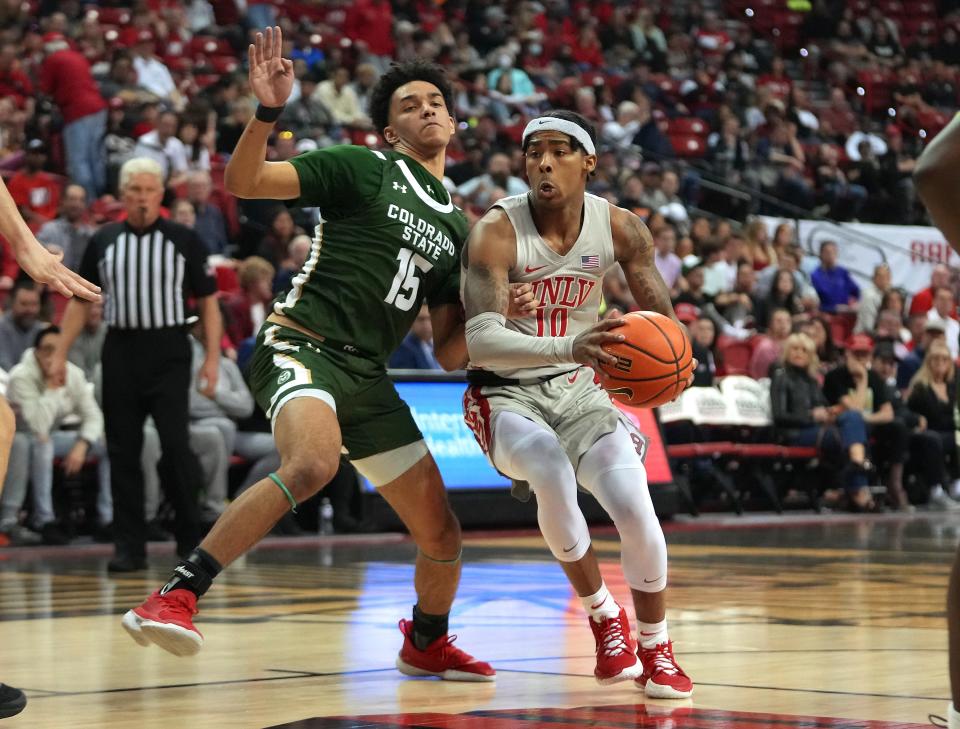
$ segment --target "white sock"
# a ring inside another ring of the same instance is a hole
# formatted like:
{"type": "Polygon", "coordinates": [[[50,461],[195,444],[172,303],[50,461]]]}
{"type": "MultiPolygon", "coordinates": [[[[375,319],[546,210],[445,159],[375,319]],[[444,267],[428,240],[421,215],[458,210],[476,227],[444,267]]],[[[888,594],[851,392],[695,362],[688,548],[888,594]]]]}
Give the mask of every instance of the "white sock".
{"type": "Polygon", "coordinates": [[[582,603],[589,616],[598,623],[607,618],[615,618],[619,615],[620,607],[610,593],[604,583],[601,583],[600,589],[594,595],[579,597],[582,603]]]}
{"type": "Polygon", "coordinates": [[[960,713],[956,710],[951,702],[948,707],[948,729],[960,729],[960,713]]]}
{"type": "Polygon", "coordinates": [[[941,498],[947,495],[943,488],[940,484],[935,484],[930,490],[930,500],[937,498],[941,498]]]}
{"type": "Polygon", "coordinates": [[[950,487],[949,492],[950,497],[956,499],[960,498],[960,479],[956,479],[950,487]]]}
{"type": "Polygon", "coordinates": [[[665,619],[657,623],[650,623],[638,622],[638,637],[641,647],[647,649],[651,649],[662,643],[666,643],[669,640],[667,626],[667,620],[665,619]]]}

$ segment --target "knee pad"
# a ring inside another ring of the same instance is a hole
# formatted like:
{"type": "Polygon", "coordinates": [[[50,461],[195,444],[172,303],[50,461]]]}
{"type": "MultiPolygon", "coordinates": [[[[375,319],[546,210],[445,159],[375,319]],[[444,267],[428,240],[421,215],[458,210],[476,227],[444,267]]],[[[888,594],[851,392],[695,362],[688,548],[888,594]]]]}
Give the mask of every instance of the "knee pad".
{"type": "Polygon", "coordinates": [[[645,469],[631,438],[623,425],[619,424],[617,430],[602,437],[582,458],[578,472],[578,480],[591,491],[613,520],[621,537],[621,562],[625,578],[631,588],[645,592],[660,592],[667,585],[667,558],[665,540],[649,494],[645,469]]]}
{"type": "Polygon", "coordinates": [[[494,440],[491,456],[496,467],[509,477],[527,482],[536,496],[538,521],[543,536],[553,555],[560,561],[571,562],[581,559],[590,547],[590,539],[588,527],[577,502],[577,485],[573,468],[556,435],[542,426],[515,413],[505,412],[498,415],[494,424],[494,440]]]}

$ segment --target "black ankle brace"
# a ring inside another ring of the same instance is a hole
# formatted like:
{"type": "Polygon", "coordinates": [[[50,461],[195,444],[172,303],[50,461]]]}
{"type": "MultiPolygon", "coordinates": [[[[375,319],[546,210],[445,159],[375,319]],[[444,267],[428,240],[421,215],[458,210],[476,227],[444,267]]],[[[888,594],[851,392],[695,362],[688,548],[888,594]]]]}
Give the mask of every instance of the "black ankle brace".
{"type": "Polygon", "coordinates": [[[189,556],[174,568],[172,577],[160,591],[161,596],[174,589],[186,589],[191,591],[199,598],[210,588],[213,580],[222,569],[221,565],[210,555],[198,547],[192,551],[189,556]]]}
{"type": "Polygon", "coordinates": [[[413,608],[413,641],[418,650],[423,650],[436,639],[447,634],[449,614],[435,615],[423,613],[416,604],[413,608]]]}

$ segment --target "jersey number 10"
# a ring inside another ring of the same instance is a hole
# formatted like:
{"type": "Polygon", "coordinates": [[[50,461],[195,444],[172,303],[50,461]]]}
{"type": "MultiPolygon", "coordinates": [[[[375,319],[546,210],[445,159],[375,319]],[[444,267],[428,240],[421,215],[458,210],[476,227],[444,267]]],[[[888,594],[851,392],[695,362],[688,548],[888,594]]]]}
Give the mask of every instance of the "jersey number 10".
{"type": "Polygon", "coordinates": [[[391,304],[402,311],[409,311],[415,303],[420,284],[420,279],[417,274],[418,270],[425,273],[432,269],[433,264],[409,249],[401,249],[397,255],[399,267],[388,293],[384,300],[387,304],[391,304]]]}
{"type": "Polygon", "coordinates": [[[550,310],[548,316],[545,306],[537,309],[536,313],[537,325],[537,337],[547,336],[560,337],[567,335],[568,310],[565,308],[554,308],[550,310]]]}

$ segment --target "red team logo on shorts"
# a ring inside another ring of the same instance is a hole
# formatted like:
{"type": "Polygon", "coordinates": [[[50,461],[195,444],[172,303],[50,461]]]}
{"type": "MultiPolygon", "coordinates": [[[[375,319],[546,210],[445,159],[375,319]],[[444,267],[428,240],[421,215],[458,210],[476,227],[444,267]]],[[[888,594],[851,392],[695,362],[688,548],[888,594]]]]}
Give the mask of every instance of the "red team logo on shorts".
{"type": "Polygon", "coordinates": [[[482,395],[480,386],[468,387],[463,396],[464,421],[473,433],[482,451],[488,455],[491,441],[490,418],[490,410],[488,400],[482,395]]]}

